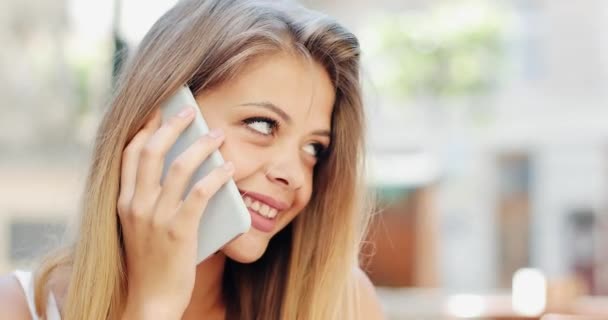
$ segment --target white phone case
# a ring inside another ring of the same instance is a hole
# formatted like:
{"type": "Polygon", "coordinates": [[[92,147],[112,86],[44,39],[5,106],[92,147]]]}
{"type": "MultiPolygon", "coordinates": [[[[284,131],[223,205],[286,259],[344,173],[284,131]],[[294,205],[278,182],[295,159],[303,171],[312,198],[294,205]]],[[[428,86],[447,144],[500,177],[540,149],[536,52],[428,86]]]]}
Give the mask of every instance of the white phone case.
{"type": "MultiPolygon", "coordinates": [[[[251,225],[251,217],[233,180],[231,178],[209,201],[199,223],[198,242],[198,262],[202,261],[220,249],[230,241],[239,235],[248,231],[251,225]]],[[[162,182],[172,161],[176,158],[209,130],[207,125],[203,118],[197,103],[190,90],[185,85],[161,107],[162,119],[163,123],[186,107],[195,108],[195,117],[191,124],[184,130],[166,156],[161,181],[162,182]]],[[[186,197],[193,185],[215,168],[220,166],[225,162],[217,149],[207,158],[195,172],[182,198],[186,197]]]]}

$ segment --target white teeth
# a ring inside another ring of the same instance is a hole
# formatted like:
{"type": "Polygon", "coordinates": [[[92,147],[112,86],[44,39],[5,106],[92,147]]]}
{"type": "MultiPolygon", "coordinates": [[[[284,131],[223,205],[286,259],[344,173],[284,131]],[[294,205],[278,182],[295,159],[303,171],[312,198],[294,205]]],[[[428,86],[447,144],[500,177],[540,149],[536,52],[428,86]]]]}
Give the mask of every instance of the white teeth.
{"type": "Polygon", "coordinates": [[[269,212],[270,208],[265,204],[262,204],[259,211],[261,214],[262,215],[266,217],[269,217],[269,212]]]}
{"type": "Polygon", "coordinates": [[[271,219],[275,218],[278,214],[278,210],[258,201],[244,195],[243,199],[246,206],[247,207],[257,212],[261,215],[267,218],[271,219]]]}
{"type": "Polygon", "coordinates": [[[278,211],[276,209],[272,208],[270,208],[269,212],[268,217],[272,219],[273,218],[275,218],[278,213],[278,211]]]}
{"type": "Polygon", "coordinates": [[[244,197],[244,201],[246,206],[248,207],[251,206],[252,202],[252,199],[248,197],[244,197]]]}

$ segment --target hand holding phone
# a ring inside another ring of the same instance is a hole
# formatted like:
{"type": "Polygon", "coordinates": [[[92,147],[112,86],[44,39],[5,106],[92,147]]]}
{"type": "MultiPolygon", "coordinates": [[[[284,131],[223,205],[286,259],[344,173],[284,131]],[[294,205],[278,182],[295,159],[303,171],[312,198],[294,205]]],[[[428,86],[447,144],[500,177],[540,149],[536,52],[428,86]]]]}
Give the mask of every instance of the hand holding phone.
{"type": "MultiPolygon", "coordinates": [[[[237,236],[248,231],[251,225],[251,216],[243,201],[242,197],[232,178],[212,196],[206,207],[199,224],[198,243],[198,260],[201,261],[208,257],[237,236]]],[[[203,136],[208,133],[209,129],[201,113],[197,103],[190,90],[184,86],[161,107],[161,116],[163,124],[187,106],[195,109],[194,120],[181,134],[166,156],[161,181],[163,181],[172,162],[189,147],[203,136]]],[[[187,188],[184,193],[183,198],[187,196],[194,184],[208,174],[215,168],[223,165],[224,161],[219,151],[216,150],[196,169],[187,188]]]]}
{"type": "Polygon", "coordinates": [[[179,318],[190,300],[196,277],[196,265],[239,234],[248,231],[250,218],[232,178],[234,167],[223,163],[218,151],[223,141],[223,135],[204,134],[208,132],[193,98],[188,91],[181,90],[147,121],[123,150],[120,177],[120,187],[117,203],[117,210],[124,249],[128,284],[128,291],[125,314],[133,317],[154,318],[179,318]],[[146,314],[147,306],[154,306],[153,314],[146,314]]]}

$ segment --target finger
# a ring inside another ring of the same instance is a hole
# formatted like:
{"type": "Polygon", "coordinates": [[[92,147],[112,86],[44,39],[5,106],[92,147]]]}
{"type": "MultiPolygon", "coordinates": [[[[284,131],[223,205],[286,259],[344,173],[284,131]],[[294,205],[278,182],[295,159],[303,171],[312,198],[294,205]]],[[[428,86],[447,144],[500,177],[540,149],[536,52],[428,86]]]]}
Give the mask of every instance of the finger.
{"type": "Polygon", "coordinates": [[[139,155],[143,147],[152,135],[155,130],[160,126],[161,116],[157,109],[145,124],[143,128],[132,138],[123,151],[121,165],[120,188],[118,203],[118,209],[120,214],[127,212],[133,196],[135,185],[139,155]]]}
{"type": "Polygon", "coordinates": [[[152,194],[157,194],[160,187],[160,179],[165,155],[177,139],[180,133],[191,123],[194,113],[194,108],[189,106],[176,116],[171,118],[160,126],[153,134],[141,150],[137,169],[134,199],[143,199],[152,194]]]}
{"type": "Polygon", "coordinates": [[[198,229],[199,221],[209,201],[226,182],[228,182],[234,173],[234,167],[231,162],[227,162],[223,166],[216,168],[194,185],[192,189],[182,204],[174,220],[174,224],[181,225],[186,231],[188,227],[198,229]]]}
{"type": "Polygon", "coordinates": [[[184,192],[192,179],[192,175],[202,162],[210,156],[212,152],[218,149],[223,141],[224,134],[219,130],[215,130],[202,137],[175,159],[171,165],[163,182],[162,189],[157,205],[157,214],[170,213],[174,213],[183,197],[184,192]]]}

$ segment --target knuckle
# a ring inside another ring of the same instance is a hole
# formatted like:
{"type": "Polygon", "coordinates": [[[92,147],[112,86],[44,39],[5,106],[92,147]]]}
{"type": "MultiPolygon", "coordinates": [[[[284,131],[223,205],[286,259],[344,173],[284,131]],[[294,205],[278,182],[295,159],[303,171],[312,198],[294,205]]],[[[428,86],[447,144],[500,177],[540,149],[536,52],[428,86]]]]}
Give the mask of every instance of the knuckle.
{"type": "Polygon", "coordinates": [[[135,149],[133,145],[131,144],[130,144],[126,146],[122,154],[124,159],[126,159],[130,158],[133,153],[134,155],[134,149],[135,149]]]}
{"type": "Polygon", "coordinates": [[[145,159],[147,159],[156,158],[160,156],[160,150],[154,146],[149,144],[148,144],[142,149],[141,153],[141,157],[145,159]]]}
{"type": "Polygon", "coordinates": [[[205,200],[210,198],[210,197],[212,193],[210,189],[207,185],[199,183],[193,189],[194,194],[197,198],[205,200]]]}
{"type": "Polygon", "coordinates": [[[167,229],[167,235],[171,241],[177,241],[183,238],[182,234],[184,233],[179,231],[181,230],[174,224],[171,224],[167,229]]]}
{"type": "Polygon", "coordinates": [[[149,134],[145,129],[140,130],[130,141],[129,140],[123,151],[123,155],[136,155],[139,151],[141,147],[142,142],[144,142],[146,138],[149,134]]]}
{"type": "Polygon", "coordinates": [[[210,151],[217,149],[221,144],[221,140],[215,139],[207,135],[206,135],[200,139],[199,142],[202,146],[210,151]]]}
{"type": "Polygon", "coordinates": [[[215,145],[217,140],[215,139],[214,139],[207,134],[200,138],[199,143],[203,144],[204,145],[215,145]]]}
{"type": "Polygon", "coordinates": [[[178,175],[183,174],[187,171],[188,167],[187,163],[184,159],[178,158],[171,164],[170,169],[169,169],[172,174],[178,175]]]}
{"type": "Polygon", "coordinates": [[[147,207],[140,203],[133,203],[130,205],[130,209],[128,213],[128,214],[131,220],[136,221],[144,221],[148,215],[148,211],[147,207]]]}
{"type": "Polygon", "coordinates": [[[130,204],[129,201],[124,199],[124,196],[120,196],[117,202],[117,210],[120,216],[121,215],[126,215],[129,211],[130,204]]]}
{"type": "Polygon", "coordinates": [[[163,126],[168,129],[174,129],[180,127],[181,123],[182,123],[182,119],[176,117],[172,117],[174,118],[169,119],[163,126]]]}
{"type": "Polygon", "coordinates": [[[214,171],[213,171],[217,178],[218,178],[223,181],[231,177],[231,176],[228,171],[225,168],[221,167],[217,167],[219,168],[215,168],[214,171]]]}

